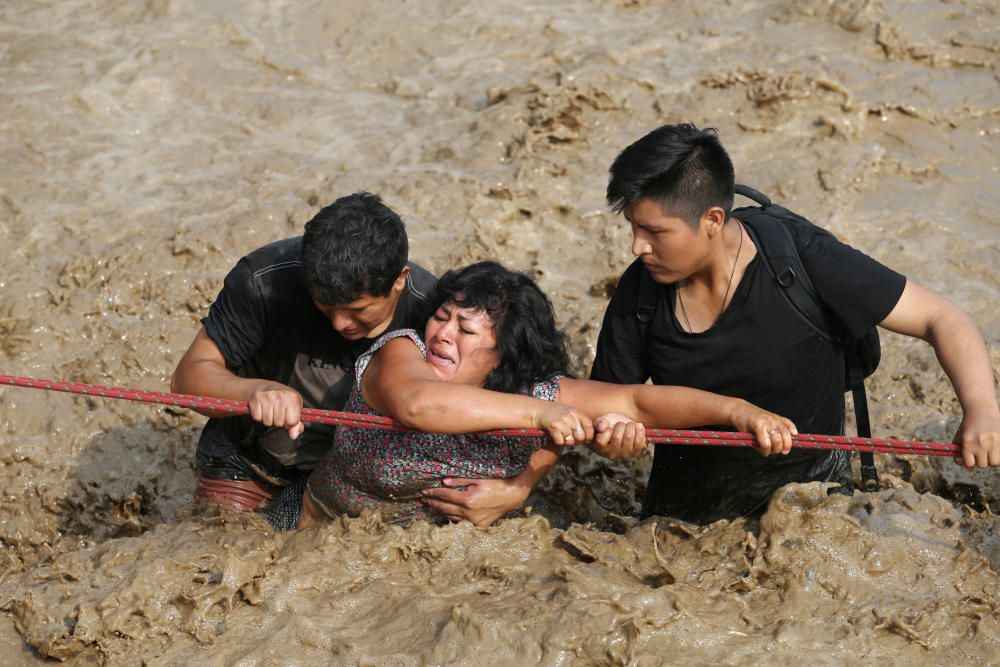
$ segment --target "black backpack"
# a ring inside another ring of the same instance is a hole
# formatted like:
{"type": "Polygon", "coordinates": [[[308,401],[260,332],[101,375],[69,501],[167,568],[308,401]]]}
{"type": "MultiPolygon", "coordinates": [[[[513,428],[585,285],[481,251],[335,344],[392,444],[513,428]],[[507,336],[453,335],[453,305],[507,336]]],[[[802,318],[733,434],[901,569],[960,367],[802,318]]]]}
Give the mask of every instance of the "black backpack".
{"type": "MultiPolygon", "coordinates": [[[[802,263],[789,228],[795,225],[814,225],[810,221],[780,206],[773,204],[769,198],[756,190],[743,185],[735,185],[735,192],[754,201],[759,205],[734,209],[731,215],[742,222],[755,243],[767,269],[796,313],[823,338],[840,346],[845,351],[845,391],[852,391],[858,433],[860,437],[871,437],[870,422],[864,380],[877,369],[881,356],[881,351],[878,331],[874,327],[858,340],[849,340],[840,324],[819,297],[802,263]]],[[[647,270],[643,269],[640,276],[636,315],[645,330],[652,318],[656,299],[656,284],[647,270]]],[[[878,487],[878,477],[872,452],[860,452],[862,481],[866,491],[875,491],[878,487]]]]}

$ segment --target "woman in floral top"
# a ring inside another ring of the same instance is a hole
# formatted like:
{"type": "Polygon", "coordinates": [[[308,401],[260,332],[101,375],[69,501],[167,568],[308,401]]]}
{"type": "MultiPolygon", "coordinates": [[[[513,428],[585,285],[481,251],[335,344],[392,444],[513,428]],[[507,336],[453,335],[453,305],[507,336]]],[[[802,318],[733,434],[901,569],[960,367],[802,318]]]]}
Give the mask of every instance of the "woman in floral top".
{"type": "MultiPolygon", "coordinates": [[[[429,518],[428,507],[419,501],[421,490],[446,478],[502,479],[514,477],[527,467],[533,453],[545,444],[540,438],[418,432],[389,432],[369,428],[340,426],[337,431],[335,444],[311,478],[309,485],[311,500],[328,515],[343,513],[355,515],[367,507],[377,507],[395,519],[429,518]]],[[[346,404],[345,411],[370,415],[380,414],[362,400],[358,385],[372,358],[381,348],[394,339],[405,337],[427,358],[427,349],[419,334],[413,330],[398,330],[381,337],[356,363],[356,384],[346,404]]],[[[552,402],[558,393],[560,375],[532,385],[528,395],[552,402]]]]}
{"type": "MultiPolygon", "coordinates": [[[[559,447],[595,440],[602,442],[619,441],[626,446],[645,446],[643,424],[658,428],[682,428],[705,424],[728,424],[753,433],[762,444],[776,437],[791,439],[796,427],[788,420],[739,400],[684,387],[645,385],[618,385],[563,377],[568,362],[563,335],[557,330],[551,303],[530,278],[488,261],[445,274],[438,283],[439,306],[427,324],[423,339],[411,329],[382,336],[357,362],[354,387],[346,407],[347,411],[393,417],[404,425],[423,432],[400,432],[340,426],[333,447],[308,480],[299,526],[304,527],[342,513],[356,515],[365,508],[376,508],[392,519],[453,516],[446,504],[426,499],[425,493],[448,479],[505,479],[516,482],[512,506],[519,506],[558,457],[559,447]],[[507,428],[541,428],[549,437],[547,444],[538,438],[484,436],[475,432],[507,428]]],[[[476,522],[488,524],[503,512],[476,522]]]]}

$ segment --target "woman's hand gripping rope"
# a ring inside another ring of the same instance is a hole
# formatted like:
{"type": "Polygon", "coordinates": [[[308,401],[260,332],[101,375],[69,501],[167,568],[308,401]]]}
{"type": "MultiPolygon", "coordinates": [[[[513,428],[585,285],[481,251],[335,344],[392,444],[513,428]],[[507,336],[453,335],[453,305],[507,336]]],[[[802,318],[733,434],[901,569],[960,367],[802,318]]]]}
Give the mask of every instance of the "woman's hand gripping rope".
{"type": "Polygon", "coordinates": [[[553,402],[540,412],[536,419],[536,427],[545,432],[555,445],[568,446],[590,443],[594,438],[594,425],[591,419],[577,409],[565,404],[553,402]]]}

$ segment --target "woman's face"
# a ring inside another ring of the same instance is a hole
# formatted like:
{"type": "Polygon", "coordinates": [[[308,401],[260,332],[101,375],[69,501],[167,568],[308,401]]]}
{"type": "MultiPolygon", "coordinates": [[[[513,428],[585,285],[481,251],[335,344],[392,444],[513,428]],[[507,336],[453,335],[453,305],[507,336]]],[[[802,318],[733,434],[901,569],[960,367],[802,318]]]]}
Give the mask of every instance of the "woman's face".
{"type": "Polygon", "coordinates": [[[427,363],[440,380],[483,387],[486,379],[499,363],[493,320],[484,312],[458,306],[449,299],[430,317],[425,330],[425,342],[428,350],[427,363]]]}

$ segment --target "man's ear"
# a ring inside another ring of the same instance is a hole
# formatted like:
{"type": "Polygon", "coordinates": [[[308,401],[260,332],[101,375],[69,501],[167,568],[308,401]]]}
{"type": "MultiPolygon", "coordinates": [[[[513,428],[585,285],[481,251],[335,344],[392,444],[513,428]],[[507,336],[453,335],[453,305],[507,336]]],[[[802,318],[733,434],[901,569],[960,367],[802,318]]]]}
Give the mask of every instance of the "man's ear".
{"type": "Polygon", "coordinates": [[[712,206],[701,216],[700,223],[706,230],[710,239],[721,232],[726,221],[726,212],[720,207],[712,206]]]}
{"type": "Polygon", "coordinates": [[[405,264],[399,275],[394,282],[392,288],[393,291],[400,292],[404,289],[406,282],[408,276],[410,272],[409,266],[405,264]]]}

